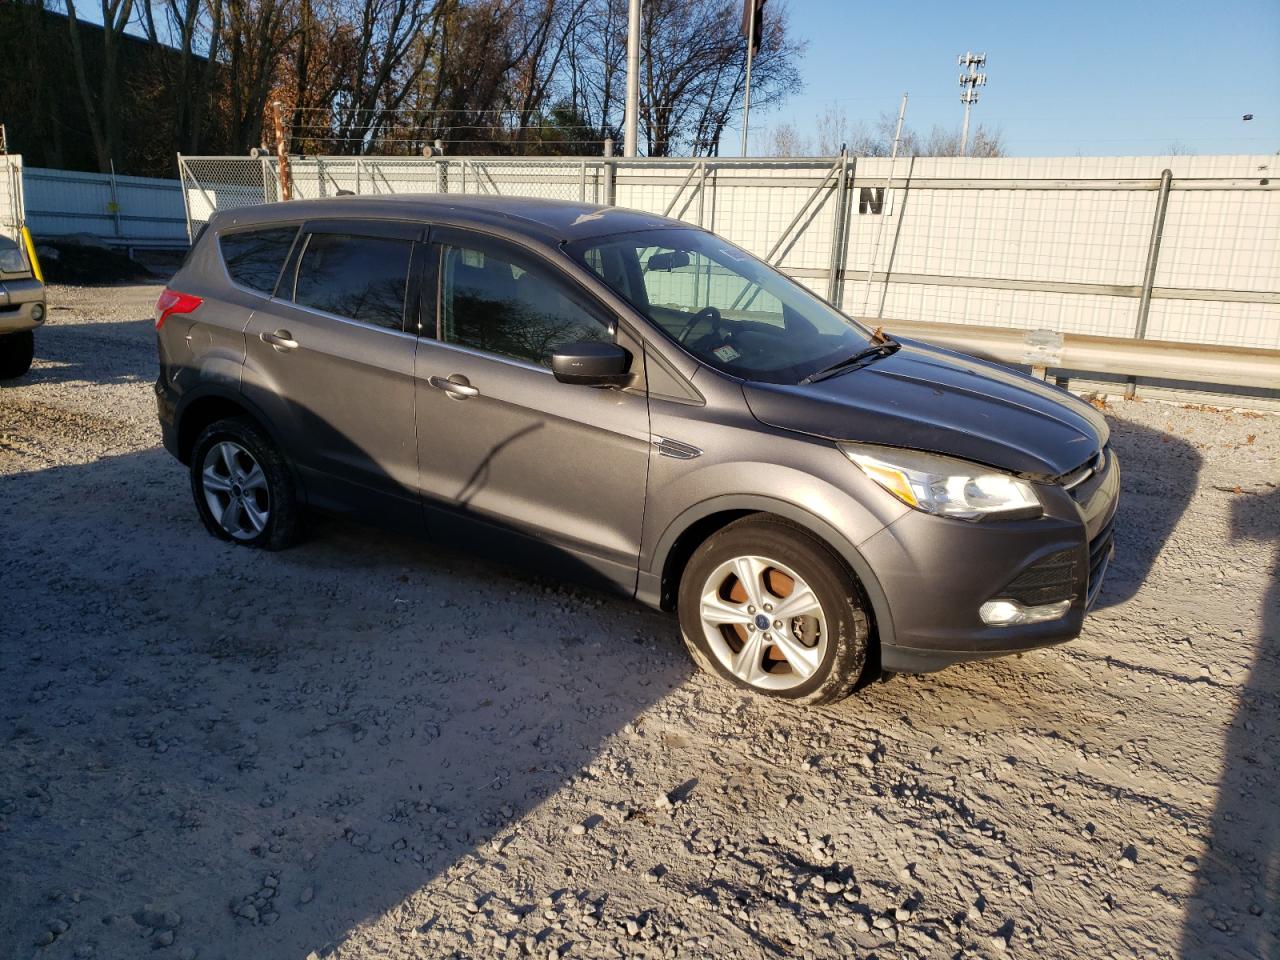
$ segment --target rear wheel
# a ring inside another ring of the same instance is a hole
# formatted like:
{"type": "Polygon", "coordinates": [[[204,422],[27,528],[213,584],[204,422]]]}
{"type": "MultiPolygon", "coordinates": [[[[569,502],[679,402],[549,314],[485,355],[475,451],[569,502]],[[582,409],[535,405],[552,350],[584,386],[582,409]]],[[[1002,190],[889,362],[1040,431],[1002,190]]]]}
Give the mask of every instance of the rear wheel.
{"type": "Polygon", "coordinates": [[[0,336],[0,379],[12,379],[23,375],[31,368],[34,355],[34,340],[33,331],[28,330],[21,332],[0,336]]]}
{"type": "Polygon", "coordinates": [[[807,704],[829,703],[849,695],[866,665],[869,639],[868,607],[855,577],[839,557],[821,541],[793,523],[767,517],[747,517],[720,530],[694,551],[681,580],[678,607],[682,633],[689,651],[702,668],[752,691],[807,704]]]}
{"type": "Polygon", "coordinates": [[[294,540],[298,529],[298,511],[293,482],[286,463],[269,439],[250,421],[239,417],[215,422],[206,428],[195,441],[190,462],[192,492],[202,520],[209,531],[224,540],[270,550],[282,549],[294,540]]]}

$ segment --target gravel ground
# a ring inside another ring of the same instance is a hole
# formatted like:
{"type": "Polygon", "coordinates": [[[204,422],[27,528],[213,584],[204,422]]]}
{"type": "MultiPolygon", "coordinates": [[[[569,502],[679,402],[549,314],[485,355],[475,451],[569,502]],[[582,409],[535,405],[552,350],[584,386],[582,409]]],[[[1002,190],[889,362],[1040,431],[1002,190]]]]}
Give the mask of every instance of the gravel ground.
{"type": "Polygon", "coordinates": [[[0,958],[619,957],[1280,957],[1280,417],[1153,403],[1114,403],[1108,409],[1125,474],[1117,561],[1082,638],[1059,648],[920,677],[893,676],[832,709],[798,710],[742,694],[691,670],[673,620],[626,600],[575,588],[391,535],[322,520],[299,548],[269,556],[214,541],[198,523],[183,470],[158,447],[150,308],[158,287],[52,288],[52,324],[37,335],[37,367],[0,391],[0,958]]]}

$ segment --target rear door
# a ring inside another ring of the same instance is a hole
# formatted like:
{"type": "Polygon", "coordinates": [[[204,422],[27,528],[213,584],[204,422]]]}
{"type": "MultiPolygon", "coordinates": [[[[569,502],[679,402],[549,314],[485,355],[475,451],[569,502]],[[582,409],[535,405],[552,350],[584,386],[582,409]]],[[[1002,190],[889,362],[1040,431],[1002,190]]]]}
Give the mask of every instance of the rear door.
{"type": "Polygon", "coordinates": [[[587,581],[603,580],[633,591],[640,542],[650,437],[641,350],[610,313],[552,264],[509,242],[465,231],[432,228],[431,262],[437,281],[438,322],[424,324],[415,370],[420,482],[430,531],[473,543],[483,540],[506,556],[560,564],[568,574],[587,581]],[[550,356],[558,345],[588,339],[617,340],[631,352],[635,381],[627,391],[560,384],[550,371],[550,356]]]}
{"type": "Polygon", "coordinates": [[[255,311],[246,330],[247,352],[243,391],[271,418],[303,482],[309,504],[375,521],[421,524],[417,498],[417,451],[414,436],[414,355],[417,323],[417,275],[423,231],[419,225],[397,222],[344,220],[306,222],[272,300],[255,311]]]}

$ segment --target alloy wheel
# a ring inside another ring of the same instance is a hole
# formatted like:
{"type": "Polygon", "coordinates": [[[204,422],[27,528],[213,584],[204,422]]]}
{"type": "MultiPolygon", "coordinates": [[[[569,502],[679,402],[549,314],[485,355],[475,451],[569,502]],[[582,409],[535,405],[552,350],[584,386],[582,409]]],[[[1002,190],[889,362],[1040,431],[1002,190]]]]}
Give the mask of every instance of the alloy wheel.
{"type": "Polygon", "coordinates": [[[828,641],[826,616],[814,591],[794,570],[772,559],[758,556],[739,556],[726,561],[713,570],[701,590],[699,616],[708,645],[723,667],[743,682],[762,689],[782,690],[797,686],[812,678],[826,657],[828,641]]]}
{"type": "Polygon", "coordinates": [[[251,540],[263,532],[270,517],[270,498],[267,478],[261,466],[247,449],[234,441],[224,440],[212,445],[206,453],[201,468],[201,485],[206,504],[215,520],[226,533],[237,540],[251,540]]]}

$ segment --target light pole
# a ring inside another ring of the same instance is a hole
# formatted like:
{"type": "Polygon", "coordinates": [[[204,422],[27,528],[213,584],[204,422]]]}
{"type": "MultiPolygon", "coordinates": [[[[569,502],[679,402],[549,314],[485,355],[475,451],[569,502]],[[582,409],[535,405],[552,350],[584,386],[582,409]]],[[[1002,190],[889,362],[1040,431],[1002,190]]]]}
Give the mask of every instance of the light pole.
{"type": "Polygon", "coordinates": [[[741,154],[743,158],[747,156],[750,101],[751,76],[754,56],[756,48],[757,25],[758,7],[763,5],[755,0],[746,0],[747,8],[747,21],[744,25],[746,29],[747,43],[747,56],[746,63],[743,122],[741,138],[741,154]]]}
{"type": "Polygon", "coordinates": [[[985,86],[987,78],[985,73],[979,72],[979,68],[985,67],[986,55],[967,53],[957,57],[957,64],[963,69],[958,80],[962,88],[961,101],[964,105],[964,115],[960,153],[963,157],[968,155],[968,141],[970,114],[971,106],[979,101],[978,86],[985,86]]]}
{"type": "Polygon", "coordinates": [[[624,157],[637,157],[638,125],[639,73],[641,19],[641,0],[630,0],[628,22],[626,95],[624,121],[624,157]]]}

